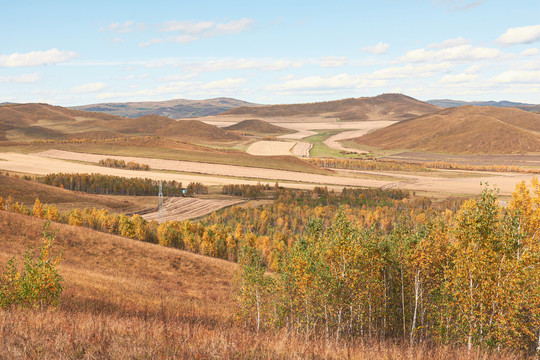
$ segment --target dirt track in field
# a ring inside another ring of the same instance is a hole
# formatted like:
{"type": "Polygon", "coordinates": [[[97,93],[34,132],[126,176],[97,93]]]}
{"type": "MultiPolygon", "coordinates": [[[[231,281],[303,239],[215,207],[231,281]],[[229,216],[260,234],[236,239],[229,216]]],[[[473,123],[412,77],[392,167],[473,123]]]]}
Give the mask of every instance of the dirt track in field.
{"type": "Polygon", "coordinates": [[[355,138],[362,136],[373,130],[389,126],[397,122],[395,121],[367,121],[357,126],[362,126],[355,130],[341,132],[335,135],[331,136],[322,143],[326,144],[328,147],[343,151],[359,153],[367,153],[367,151],[349,148],[342,145],[339,141],[355,138]]]}
{"type": "Polygon", "coordinates": [[[309,174],[290,171],[262,169],[236,166],[155,159],[128,157],[120,157],[78,153],[55,150],[51,150],[38,154],[30,155],[14,153],[0,153],[0,165],[0,169],[35,174],[46,174],[55,172],[74,173],[94,173],[130,177],[143,177],[166,180],[175,180],[187,184],[191,182],[201,182],[206,185],[245,184],[256,184],[258,178],[270,182],[279,181],[281,186],[300,188],[310,188],[314,186],[327,185],[334,190],[347,186],[394,188],[431,192],[439,194],[479,194],[487,181],[492,186],[498,186],[501,195],[509,195],[514,191],[516,184],[524,180],[528,181],[535,176],[531,174],[507,173],[496,174],[488,173],[472,177],[435,178],[427,176],[413,175],[404,180],[401,174],[394,172],[384,172],[385,176],[395,177],[397,181],[381,180],[372,179],[364,173],[355,177],[349,172],[340,172],[337,176],[309,174]],[[60,160],[64,159],[95,162],[108,157],[149,164],[152,169],[156,169],[188,172],[188,174],[147,171],[134,171],[96,166],[60,160]]]}
{"type": "MultiPolygon", "coordinates": [[[[244,202],[242,200],[234,199],[206,199],[177,197],[179,198],[169,198],[164,203],[163,217],[160,222],[173,220],[180,221],[203,216],[219,209],[244,202]]],[[[154,220],[159,220],[159,210],[142,216],[145,219],[149,221],[154,220]]]]}

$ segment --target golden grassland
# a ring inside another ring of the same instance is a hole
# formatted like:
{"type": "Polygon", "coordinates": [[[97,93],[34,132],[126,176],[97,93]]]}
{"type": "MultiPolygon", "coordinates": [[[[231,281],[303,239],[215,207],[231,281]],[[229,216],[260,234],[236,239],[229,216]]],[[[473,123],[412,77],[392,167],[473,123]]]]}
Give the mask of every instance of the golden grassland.
{"type": "MultiPolygon", "coordinates": [[[[315,336],[309,339],[285,331],[257,333],[234,320],[233,281],[237,265],[225,261],[66,225],[53,224],[51,228],[57,232],[54,249],[62,251],[62,261],[59,266],[59,272],[64,278],[61,302],[57,309],[33,310],[16,309],[0,310],[0,358],[82,358],[148,359],[161,358],[210,359],[508,359],[519,359],[517,355],[505,352],[491,354],[481,351],[468,352],[464,349],[447,346],[432,347],[428,344],[410,346],[391,341],[363,340],[337,342],[315,336]]],[[[44,221],[27,216],[0,211],[0,264],[5,264],[9,257],[31,245],[38,245],[44,221]]]]}
{"type": "Polygon", "coordinates": [[[354,139],[357,143],[379,147],[385,149],[408,149],[437,152],[461,154],[514,154],[536,152],[540,150],[540,137],[538,133],[540,129],[540,117],[536,114],[517,109],[473,106],[464,106],[456,108],[445,109],[439,112],[422,116],[374,131],[361,137],[354,139]]]}

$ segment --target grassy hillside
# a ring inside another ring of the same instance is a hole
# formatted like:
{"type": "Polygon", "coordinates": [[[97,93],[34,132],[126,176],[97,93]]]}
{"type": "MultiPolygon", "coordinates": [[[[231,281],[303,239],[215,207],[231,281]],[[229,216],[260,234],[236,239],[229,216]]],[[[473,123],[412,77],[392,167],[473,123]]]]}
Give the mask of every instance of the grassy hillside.
{"type": "Polygon", "coordinates": [[[536,152],[540,151],[540,115],[516,109],[489,107],[463,106],[463,107],[445,109],[437,113],[423,116],[372,132],[354,140],[360,144],[365,144],[386,149],[409,149],[453,153],[491,153],[495,154],[536,152]]]}
{"type": "Polygon", "coordinates": [[[286,134],[291,132],[291,130],[286,128],[271,124],[263,120],[257,119],[248,119],[224,128],[226,130],[240,131],[258,135],[279,135],[286,134]]]}
{"type": "Polygon", "coordinates": [[[135,198],[126,196],[116,196],[92,195],[63,189],[38,183],[31,181],[4,175],[0,175],[0,197],[6,199],[9,195],[13,200],[24,204],[31,209],[37,197],[43,202],[52,205],[53,205],[63,212],[75,208],[89,208],[106,209],[114,213],[134,212],[157,205],[157,199],[148,199],[144,197],[135,198]]]}
{"type": "Polygon", "coordinates": [[[227,111],[221,115],[238,115],[256,117],[283,117],[306,116],[320,116],[330,118],[337,118],[341,120],[359,121],[366,120],[403,120],[412,118],[416,116],[436,112],[441,108],[430,104],[425,103],[404,95],[398,94],[384,94],[375,97],[365,98],[355,98],[333,101],[304,104],[276,105],[251,107],[242,107],[227,111]]]}
{"type": "Polygon", "coordinates": [[[44,104],[18,104],[12,105],[0,106],[0,140],[11,140],[18,141],[41,140],[88,139],[108,139],[136,135],[156,135],[191,142],[214,143],[235,142],[242,141],[242,137],[236,134],[228,133],[220,128],[196,120],[176,121],[167,117],[156,115],[149,115],[136,118],[128,118],[100,113],[82,111],[44,104]]]}
{"type": "MultiPolygon", "coordinates": [[[[503,351],[493,354],[454,348],[450,346],[431,347],[426,344],[412,348],[389,341],[365,340],[346,343],[319,338],[310,340],[289,332],[265,332],[257,333],[234,320],[235,309],[232,299],[232,282],[236,269],[234,264],[182,251],[95,232],[91,230],[53,223],[52,230],[57,233],[53,249],[62,250],[62,261],[59,266],[59,272],[64,279],[60,306],[55,310],[28,310],[18,309],[0,310],[1,345],[0,358],[78,358],[151,359],[158,358],[203,359],[393,359],[403,358],[424,359],[517,359],[518,357],[503,351]]],[[[0,211],[0,265],[4,265],[11,256],[24,250],[29,245],[38,246],[44,221],[26,216],[0,211]]]]}

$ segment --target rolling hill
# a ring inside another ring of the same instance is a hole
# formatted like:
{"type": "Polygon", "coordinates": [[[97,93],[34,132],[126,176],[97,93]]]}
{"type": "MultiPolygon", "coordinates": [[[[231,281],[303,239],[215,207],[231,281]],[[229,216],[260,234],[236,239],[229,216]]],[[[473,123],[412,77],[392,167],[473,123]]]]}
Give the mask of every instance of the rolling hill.
{"type": "Polygon", "coordinates": [[[89,139],[109,139],[128,136],[149,135],[156,135],[183,141],[208,143],[241,141],[242,137],[236,134],[226,132],[220,128],[194,120],[177,121],[164,116],[154,115],[148,115],[136,118],[119,117],[114,115],[76,110],[44,104],[18,104],[12,105],[0,106],[0,141],[13,140],[17,141],[40,140],[89,139]]]}
{"type": "Polygon", "coordinates": [[[503,107],[508,107],[517,108],[522,110],[536,112],[540,112],[540,105],[530,104],[517,102],[505,101],[471,101],[471,102],[455,100],[447,99],[436,99],[425,101],[428,103],[445,108],[463,106],[469,105],[480,106],[503,107]]]}
{"type": "Polygon", "coordinates": [[[240,106],[245,107],[255,106],[256,104],[230,98],[217,98],[205,100],[192,100],[178,99],[166,101],[146,102],[107,103],[78,106],[72,107],[72,109],[79,110],[105,113],[133,118],[148,115],[159,115],[171,118],[188,118],[215,115],[240,106]]]}
{"type": "Polygon", "coordinates": [[[292,130],[275,125],[269,123],[265,121],[258,119],[248,119],[224,128],[226,130],[238,131],[256,134],[274,135],[278,135],[290,133],[292,130]]]}
{"type": "Polygon", "coordinates": [[[406,149],[450,153],[473,153],[502,154],[540,152],[540,115],[517,109],[494,107],[463,106],[454,108],[445,109],[437,113],[423,116],[384,128],[355,139],[356,143],[369,145],[386,149],[406,149]]]}
{"type": "Polygon", "coordinates": [[[399,94],[385,94],[374,97],[360,98],[354,98],[334,101],[300,104],[241,107],[223,113],[222,116],[238,116],[258,118],[281,117],[310,117],[317,116],[330,119],[339,119],[343,121],[386,120],[404,120],[413,118],[417,116],[432,113],[441,109],[437,106],[422,102],[407,96],[399,94]]]}

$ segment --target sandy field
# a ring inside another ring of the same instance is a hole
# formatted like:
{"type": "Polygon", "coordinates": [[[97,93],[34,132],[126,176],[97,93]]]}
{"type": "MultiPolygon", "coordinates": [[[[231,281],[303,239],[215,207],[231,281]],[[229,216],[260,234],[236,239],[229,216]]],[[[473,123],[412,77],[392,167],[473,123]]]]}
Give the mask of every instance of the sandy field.
{"type": "Polygon", "coordinates": [[[248,179],[262,179],[269,182],[279,181],[281,186],[301,188],[311,188],[315,186],[326,185],[333,189],[339,189],[343,187],[365,187],[400,188],[416,191],[423,191],[441,194],[479,194],[483,188],[486,182],[499,188],[501,195],[509,195],[514,191],[516,184],[524,180],[528,181],[535,176],[531,174],[507,173],[495,174],[491,173],[481,174],[475,173],[474,177],[469,176],[448,178],[438,178],[413,174],[404,175],[396,172],[357,172],[365,178],[356,177],[350,172],[338,172],[335,176],[329,175],[308,174],[290,171],[264,169],[225,165],[130,157],[120,157],[78,153],[55,150],[50,150],[42,153],[32,155],[13,153],[0,153],[0,169],[35,174],[46,174],[54,172],[77,173],[97,173],[129,177],[144,177],[156,179],[181,181],[184,185],[190,182],[201,182],[206,185],[243,184],[256,184],[257,180],[248,179]],[[148,164],[154,170],[167,170],[189,172],[184,174],[148,171],[134,171],[103,167],[62,160],[61,159],[95,162],[108,157],[148,164]],[[396,178],[396,181],[387,180],[365,179],[366,173],[379,174],[396,178]]]}
{"type": "Polygon", "coordinates": [[[291,149],[295,146],[295,142],[289,141],[258,141],[251,144],[246,151],[248,153],[252,155],[267,156],[288,155],[292,155],[291,149]]]}
{"type": "MultiPolygon", "coordinates": [[[[164,209],[162,222],[174,220],[179,221],[199,217],[220,209],[226,207],[244,202],[242,200],[234,199],[206,199],[177,197],[179,198],[170,198],[164,201],[164,209]]],[[[159,211],[148,213],[141,216],[148,221],[155,220],[159,220],[159,211]]]]}

